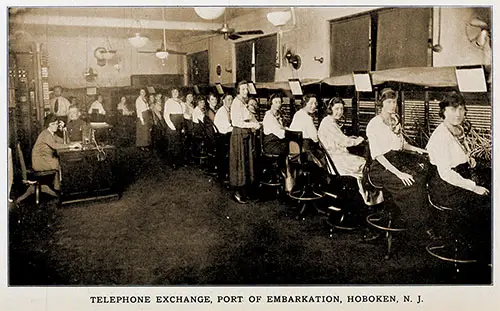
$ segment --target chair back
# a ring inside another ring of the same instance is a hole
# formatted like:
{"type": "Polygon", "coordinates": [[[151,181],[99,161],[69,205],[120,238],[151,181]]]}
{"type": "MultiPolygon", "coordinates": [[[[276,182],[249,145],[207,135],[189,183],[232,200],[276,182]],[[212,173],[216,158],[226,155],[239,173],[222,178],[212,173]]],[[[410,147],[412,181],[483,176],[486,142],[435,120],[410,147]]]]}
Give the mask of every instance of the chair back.
{"type": "Polygon", "coordinates": [[[19,143],[16,144],[17,153],[18,155],[21,168],[22,175],[23,181],[24,181],[28,180],[27,173],[27,169],[24,157],[19,143]]]}
{"type": "Polygon", "coordinates": [[[261,157],[265,154],[264,149],[263,143],[264,139],[264,132],[263,127],[260,127],[258,130],[258,136],[260,148],[260,153],[259,157],[261,157]]]}
{"type": "Polygon", "coordinates": [[[297,131],[285,130],[285,138],[289,143],[289,154],[292,155],[297,155],[302,154],[303,139],[303,135],[302,131],[297,131]]]}
{"type": "Polygon", "coordinates": [[[333,160],[330,156],[320,139],[319,141],[319,145],[322,150],[323,148],[324,154],[325,152],[326,166],[327,170],[330,175],[340,176],[340,175],[337,169],[333,160]]]}

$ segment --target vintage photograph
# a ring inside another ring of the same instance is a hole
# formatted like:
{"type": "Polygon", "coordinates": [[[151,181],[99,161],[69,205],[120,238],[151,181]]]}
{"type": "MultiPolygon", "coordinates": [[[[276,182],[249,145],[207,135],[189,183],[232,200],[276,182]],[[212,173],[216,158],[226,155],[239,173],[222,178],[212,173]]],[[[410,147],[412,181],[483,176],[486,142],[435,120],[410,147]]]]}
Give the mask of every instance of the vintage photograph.
{"type": "Polygon", "coordinates": [[[414,6],[410,7],[308,6],[204,6],[22,7],[8,7],[8,189],[7,286],[263,286],[296,285],[335,286],[358,285],[493,285],[492,158],[492,6],[414,6]]]}

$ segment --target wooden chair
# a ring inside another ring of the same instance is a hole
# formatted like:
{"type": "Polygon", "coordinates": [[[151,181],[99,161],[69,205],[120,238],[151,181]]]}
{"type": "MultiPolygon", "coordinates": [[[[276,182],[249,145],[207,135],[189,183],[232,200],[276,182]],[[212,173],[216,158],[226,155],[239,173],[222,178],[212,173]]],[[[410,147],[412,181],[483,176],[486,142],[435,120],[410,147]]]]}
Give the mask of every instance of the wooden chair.
{"type": "Polygon", "coordinates": [[[330,205],[328,209],[329,218],[327,222],[331,227],[337,229],[350,231],[355,229],[360,225],[358,217],[361,211],[356,211],[356,206],[353,207],[353,198],[359,196],[358,188],[356,178],[351,176],[344,176],[340,174],[333,160],[328,153],[321,140],[319,143],[321,148],[325,150],[326,160],[326,169],[331,179],[329,184],[324,187],[323,191],[325,195],[329,200],[330,205]]]}
{"type": "Polygon", "coordinates": [[[57,195],[45,182],[52,182],[54,176],[57,172],[57,170],[35,171],[27,169],[24,157],[19,143],[16,147],[19,160],[20,164],[22,173],[22,181],[28,188],[23,195],[16,199],[16,204],[21,202],[33,194],[35,194],[35,201],[38,206],[40,199],[40,191],[53,196],[57,197],[57,195]]]}

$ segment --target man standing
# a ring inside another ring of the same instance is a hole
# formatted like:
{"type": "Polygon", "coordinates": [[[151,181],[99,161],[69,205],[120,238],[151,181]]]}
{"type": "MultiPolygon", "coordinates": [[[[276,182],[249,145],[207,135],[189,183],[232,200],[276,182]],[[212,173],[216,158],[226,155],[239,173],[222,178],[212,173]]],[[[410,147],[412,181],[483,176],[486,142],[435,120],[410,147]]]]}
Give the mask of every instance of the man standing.
{"type": "Polygon", "coordinates": [[[50,112],[54,114],[60,119],[64,121],[66,121],[70,105],[70,104],[69,100],[62,96],[62,92],[63,90],[61,86],[58,85],[53,88],[54,96],[55,97],[50,100],[50,112]]]}

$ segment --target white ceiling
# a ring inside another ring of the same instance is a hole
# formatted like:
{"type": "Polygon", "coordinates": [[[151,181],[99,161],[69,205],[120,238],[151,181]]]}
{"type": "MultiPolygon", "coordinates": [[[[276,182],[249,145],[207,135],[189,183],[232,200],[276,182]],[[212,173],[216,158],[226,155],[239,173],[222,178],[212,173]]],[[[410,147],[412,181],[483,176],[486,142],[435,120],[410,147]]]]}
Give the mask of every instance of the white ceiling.
{"type": "MultiPolygon", "coordinates": [[[[32,33],[44,32],[56,36],[101,36],[121,38],[129,37],[138,31],[153,40],[160,40],[162,36],[162,29],[166,29],[168,42],[177,42],[189,36],[204,35],[211,33],[210,30],[215,30],[221,27],[224,20],[224,15],[214,20],[204,20],[197,15],[193,7],[40,7],[36,8],[10,8],[9,23],[11,31],[23,30],[32,33]]],[[[275,8],[235,7],[226,8],[226,18],[229,23],[233,18],[259,11],[269,11],[275,8]]]]}

